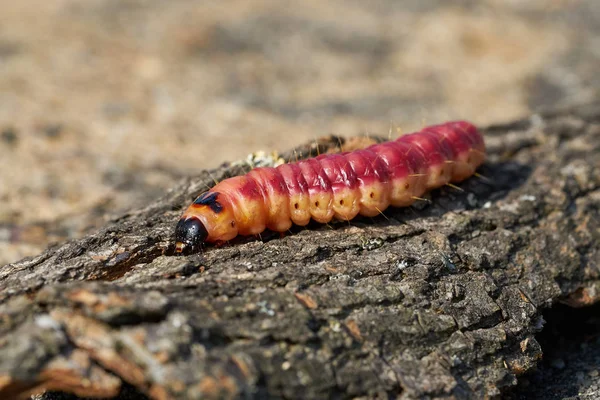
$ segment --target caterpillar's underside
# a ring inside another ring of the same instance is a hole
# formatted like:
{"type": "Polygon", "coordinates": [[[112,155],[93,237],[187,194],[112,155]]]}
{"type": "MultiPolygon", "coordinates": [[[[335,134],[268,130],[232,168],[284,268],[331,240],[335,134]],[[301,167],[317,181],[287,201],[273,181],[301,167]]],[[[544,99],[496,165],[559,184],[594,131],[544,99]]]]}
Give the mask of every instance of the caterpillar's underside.
{"type": "Polygon", "coordinates": [[[313,158],[272,168],[256,168],[245,175],[226,179],[198,197],[183,214],[176,228],[176,253],[195,251],[203,242],[219,242],[231,240],[238,235],[256,235],[267,229],[282,232],[286,231],[294,224],[304,226],[312,219],[325,224],[333,219],[350,220],[359,215],[376,216],[389,206],[402,207],[409,206],[426,192],[453,182],[459,182],[473,175],[485,158],[485,145],[482,137],[473,124],[463,121],[458,121],[427,127],[419,132],[402,136],[396,140],[370,146],[364,149],[345,153],[323,155],[313,158]]]}

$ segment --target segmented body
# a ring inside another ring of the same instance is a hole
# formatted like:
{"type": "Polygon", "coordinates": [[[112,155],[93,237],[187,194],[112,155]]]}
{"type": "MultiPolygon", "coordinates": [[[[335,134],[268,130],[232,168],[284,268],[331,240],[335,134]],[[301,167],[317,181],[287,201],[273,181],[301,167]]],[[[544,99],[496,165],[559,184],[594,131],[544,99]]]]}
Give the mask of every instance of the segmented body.
{"type": "Polygon", "coordinates": [[[358,151],[325,155],[272,168],[256,168],[245,175],[224,180],[197,198],[183,214],[176,230],[176,251],[193,250],[203,242],[218,242],[231,240],[238,235],[256,235],[267,229],[282,232],[286,231],[294,224],[304,226],[312,219],[321,223],[327,223],[333,219],[350,220],[358,215],[375,216],[390,206],[401,207],[409,206],[426,192],[450,183],[459,182],[473,175],[485,158],[485,145],[482,137],[473,124],[463,121],[458,121],[427,127],[416,133],[401,136],[396,140],[374,145],[358,151]]]}

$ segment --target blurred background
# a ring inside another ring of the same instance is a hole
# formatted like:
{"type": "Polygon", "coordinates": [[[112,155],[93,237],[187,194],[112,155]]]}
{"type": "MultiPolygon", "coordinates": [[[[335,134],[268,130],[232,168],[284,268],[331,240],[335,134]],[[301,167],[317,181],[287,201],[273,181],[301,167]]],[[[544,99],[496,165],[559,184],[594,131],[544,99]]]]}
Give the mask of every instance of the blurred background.
{"type": "Polygon", "coordinates": [[[80,235],[101,225],[108,217],[129,208],[140,207],[158,197],[182,178],[260,150],[283,150],[331,133],[348,136],[408,131],[445,120],[463,118],[482,125],[513,120],[547,107],[564,107],[600,99],[600,2],[596,0],[426,0],[318,1],[242,0],[238,1],[146,0],[0,0],[0,265],[41,252],[47,245],[80,235]]]}

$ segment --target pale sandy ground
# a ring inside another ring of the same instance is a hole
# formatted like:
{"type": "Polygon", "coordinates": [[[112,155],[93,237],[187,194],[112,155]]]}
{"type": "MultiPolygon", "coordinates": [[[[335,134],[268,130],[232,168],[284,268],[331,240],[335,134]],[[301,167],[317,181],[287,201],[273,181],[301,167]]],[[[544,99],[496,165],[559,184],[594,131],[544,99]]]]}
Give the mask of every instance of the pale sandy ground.
{"type": "Polygon", "coordinates": [[[229,160],[235,160],[257,150],[283,150],[326,134],[356,135],[407,131],[448,119],[465,118],[481,125],[510,120],[541,108],[589,102],[600,98],[600,4],[597,0],[375,1],[226,1],[88,0],[22,1],[0,0],[0,265],[41,251],[48,244],[77,236],[102,224],[107,215],[146,203],[159,196],[182,177],[229,160]]]}

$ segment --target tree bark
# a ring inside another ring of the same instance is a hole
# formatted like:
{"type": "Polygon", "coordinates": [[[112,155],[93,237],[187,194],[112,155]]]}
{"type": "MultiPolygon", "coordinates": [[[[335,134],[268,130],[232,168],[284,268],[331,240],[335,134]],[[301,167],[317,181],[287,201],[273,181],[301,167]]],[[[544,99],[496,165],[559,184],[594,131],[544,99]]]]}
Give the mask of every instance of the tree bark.
{"type": "MultiPolygon", "coordinates": [[[[545,325],[540,312],[559,301],[578,307],[593,304],[600,298],[600,104],[575,109],[544,112],[516,122],[482,129],[490,157],[479,172],[485,177],[473,177],[460,185],[464,192],[448,187],[430,193],[427,201],[408,208],[387,210],[384,216],[325,226],[315,224],[282,238],[272,233],[184,257],[173,257],[173,229],[184,207],[213,182],[248,170],[244,163],[229,164],[182,182],[160,199],[113,220],[95,234],[47,250],[41,255],[0,268],[0,398],[9,398],[52,389],[82,396],[111,397],[126,389],[155,399],[262,397],[315,398],[398,395],[402,398],[481,398],[497,396],[517,382],[517,377],[534,367],[544,352],[534,337],[545,325]]],[[[286,155],[285,159],[308,156],[318,151],[313,143],[286,155]]],[[[319,142],[319,151],[335,150],[342,139],[329,137],[319,142]]]]}

